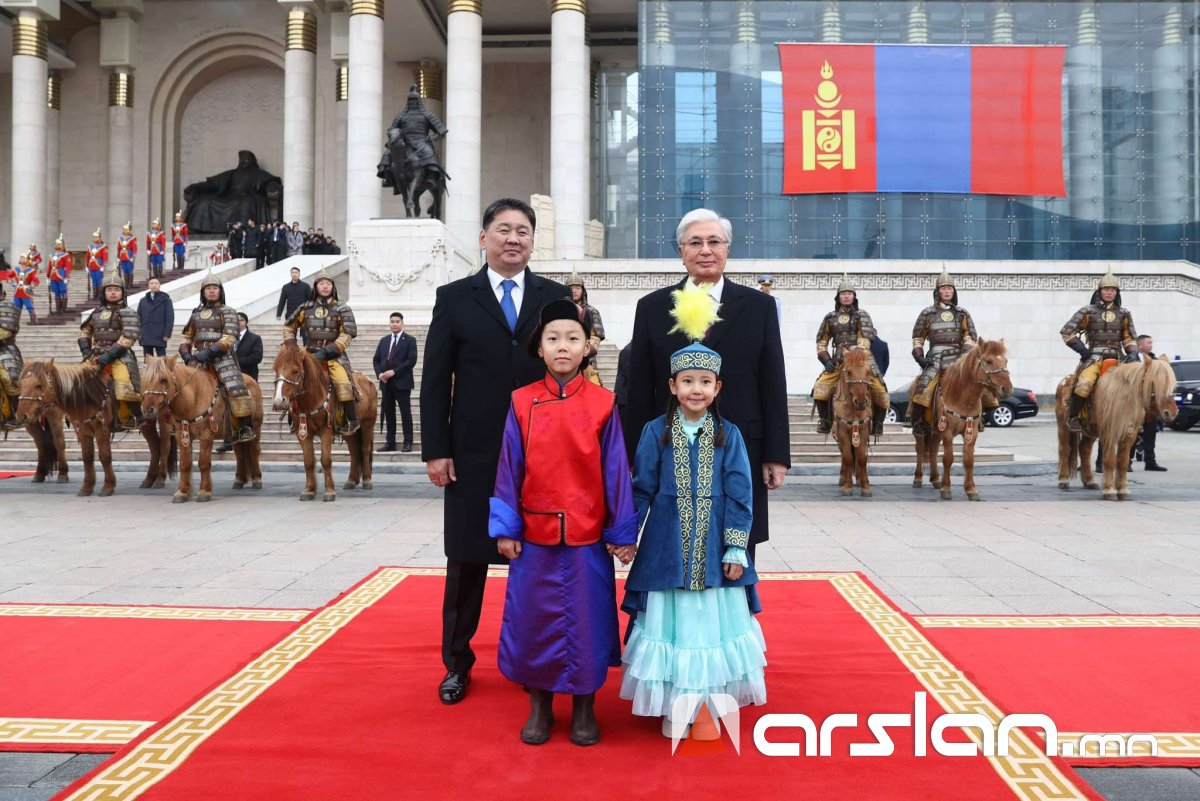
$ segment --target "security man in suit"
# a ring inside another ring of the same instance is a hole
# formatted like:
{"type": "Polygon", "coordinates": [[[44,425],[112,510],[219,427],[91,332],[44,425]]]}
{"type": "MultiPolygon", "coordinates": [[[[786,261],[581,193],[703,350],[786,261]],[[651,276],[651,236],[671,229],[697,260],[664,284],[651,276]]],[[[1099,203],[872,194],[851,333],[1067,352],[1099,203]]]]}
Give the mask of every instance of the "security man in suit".
{"type": "Polygon", "coordinates": [[[389,318],[390,333],[381,338],[373,358],[373,367],[381,386],[383,416],[386,428],[386,441],[380,452],[396,452],[396,405],[400,408],[403,432],[402,452],[411,452],[413,443],[413,426],[410,396],[414,385],[413,370],[417,357],[416,339],[403,331],[403,315],[398,311],[392,313],[389,318]]]}

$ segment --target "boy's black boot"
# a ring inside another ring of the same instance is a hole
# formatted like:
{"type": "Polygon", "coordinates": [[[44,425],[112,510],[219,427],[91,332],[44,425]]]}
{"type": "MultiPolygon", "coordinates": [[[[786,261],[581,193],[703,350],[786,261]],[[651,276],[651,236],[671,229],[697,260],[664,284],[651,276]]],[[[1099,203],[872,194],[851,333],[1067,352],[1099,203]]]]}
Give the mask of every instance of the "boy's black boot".
{"type": "Polygon", "coordinates": [[[543,744],[549,739],[554,720],[552,707],[553,699],[553,693],[547,690],[530,690],[530,714],[521,732],[521,739],[524,743],[534,745],[543,744]]]}

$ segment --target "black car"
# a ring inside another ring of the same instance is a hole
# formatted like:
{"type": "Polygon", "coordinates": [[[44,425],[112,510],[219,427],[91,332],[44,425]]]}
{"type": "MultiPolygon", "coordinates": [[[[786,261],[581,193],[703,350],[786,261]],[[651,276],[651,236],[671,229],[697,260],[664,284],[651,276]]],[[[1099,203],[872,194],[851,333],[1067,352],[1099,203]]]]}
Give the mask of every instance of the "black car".
{"type": "MultiPolygon", "coordinates": [[[[1036,394],[1032,390],[1014,387],[1011,394],[999,406],[988,413],[985,423],[992,426],[1005,427],[1011,426],[1015,420],[1033,417],[1038,414],[1038,406],[1036,394]]],[[[905,422],[909,400],[909,388],[912,382],[908,381],[900,388],[889,393],[891,407],[886,418],[888,422],[905,422]]]]}
{"type": "Polygon", "coordinates": [[[1179,410],[1177,418],[1169,426],[1176,430],[1185,431],[1193,427],[1200,418],[1200,360],[1179,360],[1170,362],[1175,373],[1177,384],[1174,398],[1179,410]]]}

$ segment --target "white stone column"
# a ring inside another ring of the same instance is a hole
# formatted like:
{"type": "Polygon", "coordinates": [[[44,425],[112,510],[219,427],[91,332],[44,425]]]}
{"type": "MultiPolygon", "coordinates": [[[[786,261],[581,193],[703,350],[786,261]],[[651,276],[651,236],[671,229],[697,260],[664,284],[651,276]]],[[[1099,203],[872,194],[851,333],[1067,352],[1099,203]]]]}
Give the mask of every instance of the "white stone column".
{"type": "Polygon", "coordinates": [[[339,242],[347,243],[346,207],[346,178],[345,161],[347,149],[347,140],[349,81],[348,67],[344,62],[336,65],[335,80],[335,122],[334,213],[333,230],[339,242]]]}
{"type": "Polygon", "coordinates": [[[108,142],[108,199],[106,236],[116,236],[124,224],[132,221],[133,175],[133,121],[134,75],[118,67],[109,77],[108,142]]]}
{"type": "Polygon", "coordinates": [[[61,77],[59,73],[53,72],[48,75],[46,103],[48,112],[46,135],[46,191],[45,236],[41,241],[51,244],[60,232],[59,182],[60,178],[60,137],[61,77]]]}
{"type": "Polygon", "coordinates": [[[585,227],[588,217],[588,177],[590,166],[586,157],[588,137],[589,69],[586,40],[586,8],[584,0],[553,0],[551,14],[551,78],[550,187],[556,210],[556,258],[583,259],[586,240],[585,227]]]}
{"type": "Polygon", "coordinates": [[[46,229],[46,132],[48,115],[47,94],[48,67],[46,58],[47,40],[45,17],[50,15],[22,7],[12,22],[12,127],[10,205],[11,211],[10,254],[24,253],[31,242],[41,241],[46,229]]]}
{"type": "Polygon", "coordinates": [[[376,174],[376,166],[381,153],[384,124],[382,110],[383,84],[383,0],[353,0],[350,5],[349,32],[349,88],[346,157],[347,194],[346,205],[347,225],[379,217],[381,210],[381,184],[376,174]]]}
{"type": "Polygon", "coordinates": [[[315,131],[315,91],[317,19],[309,2],[279,1],[288,10],[285,41],[284,176],[284,214],[289,221],[298,221],[304,230],[314,225],[315,131]]]}
{"type": "Polygon", "coordinates": [[[478,239],[482,209],[481,194],[482,46],[481,0],[449,0],[447,23],[447,59],[445,121],[448,130],[445,167],[449,178],[445,211],[446,224],[461,241],[474,244],[478,239]]]}
{"type": "Polygon", "coordinates": [[[1154,170],[1154,214],[1152,222],[1161,225],[1182,225],[1188,222],[1188,200],[1189,180],[1187,136],[1187,56],[1182,8],[1178,3],[1171,2],[1165,10],[1162,44],[1153,51],[1152,87],[1154,100],[1152,147],[1154,170]]]}
{"type": "Polygon", "coordinates": [[[1091,2],[1079,5],[1076,43],[1067,49],[1064,70],[1067,77],[1069,126],[1069,173],[1068,196],[1070,214],[1079,228],[1104,219],[1104,178],[1102,114],[1102,57],[1095,6],[1091,2]]]}

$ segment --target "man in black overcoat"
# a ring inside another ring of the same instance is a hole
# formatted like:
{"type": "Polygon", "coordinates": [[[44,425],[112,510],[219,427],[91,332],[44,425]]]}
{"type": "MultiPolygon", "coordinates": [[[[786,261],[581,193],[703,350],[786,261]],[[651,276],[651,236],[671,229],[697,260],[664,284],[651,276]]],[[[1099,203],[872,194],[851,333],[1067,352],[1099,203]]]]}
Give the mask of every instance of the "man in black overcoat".
{"type": "Polygon", "coordinates": [[[381,404],[386,433],[385,443],[379,452],[396,452],[396,407],[400,408],[403,434],[402,452],[411,452],[413,442],[413,426],[410,397],[414,384],[413,370],[417,359],[417,344],[415,338],[403,330],[403,316],[399,311],[391,313],[389,320],[390,333],[382,337],[373,356],[373,368],[381,387],[381,404]]]}
{"type": "Polygon", "coordinates": [[[781,487],[791,459],[785,371],[778,313],[772,296],[723,278],[733,231],[729,222],[708,209],[696,209],[684,216],[677,229],[678,250],[689,275],[677,283],[644,296],[637,302],[630,351],[630,371],[625,432],[628,453],[633,460],[644,424],[667,412],[670,354],[690,343],[682,333],[668,334],[673,325],[671,292],[682,287],[687,280],[714,285],[710,292],[720,303],[719,319],[701,342],[722,355],[722,389],[716,401],[721,414],[740,429],[746,444],[754,483],[753,523],[749,548],[768,539],[767,490],[781,487]]]}
{"type": "Polygon", "coordinates": [[[475,656],[469,644],[479,623],[488,564],[504,563],[488,533],[489,499],[493,494],[503,430],[513,390],[544,377],[545,363],[528,355],[525,343],[537,325],[539,308],[548,301],[571,296],[567,287],[532,274],[527,265],[532,253],[536,218],[532,208],[520,200],[505,198],[493,202],[484,213],[479,243],[488,261],[478,273],[439,287],[426,340],[420,398],[423,458],[431,483],[444,488],[444,537],[447,571],[443,611],[443,659],[447,672],[438,689],[441,702],[453,705],[465,697],[475,656]]]}

